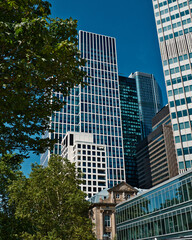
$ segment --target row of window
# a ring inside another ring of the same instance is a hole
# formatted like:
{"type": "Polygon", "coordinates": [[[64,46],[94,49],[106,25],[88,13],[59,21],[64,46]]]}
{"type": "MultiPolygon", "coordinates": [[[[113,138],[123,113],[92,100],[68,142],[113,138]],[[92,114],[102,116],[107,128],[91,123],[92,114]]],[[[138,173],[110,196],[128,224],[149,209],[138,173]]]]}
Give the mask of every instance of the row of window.
{"type": "MultiPolygon", "coordinates": [[[[192,140],[192,136],[191,133],[189,134],[181,135],[181,142],[191,141],[192,140]]],[[[176,143],[180,143],[180,136],[175,136],[175,141],[176,143]]]]}
{"type": "MultiPolygon", "coordinates": [[[[178,9],[178,6],[176,5],[171,7],[170,7],[168,12],[168,8],[165,9],[160,11],[160,13],[158,12],[156,12],[156,16],[162,15],[161,16],[164,14],[166,14],[170,11],[170,12],[174,11],[178,9]]],[[[187,0],[186,2],[180,3],[179,6],[180,9],[188,5],[187,0]]]]}
{"type": "MultiPolygon", "coordinates": [[[[173,82],[172,83],[173,85],[179,83],[181,83],[181,77],[177,77],[179,78],[173,78],[170,82],[170,80],[168,80],[166,82],[167,86],[170,86],[171,85],[171,81],[173,82]]],[[[182,78],[183,82],[187,82],[186,81],[192,80],[192,75],[190,74],[188,75],[186,75],[182,76],[182,78]]]]}
{"type": "MultiPolygon", "coordinates": [[[[109,112],[109,107],[107,106],[110,106],[110,109],[112,113],[117,111],[119,115],[119,113],[120,111],[118,97],[116,100],[115,97],[115,91],[110,91],[109,92],[113,93],[112,92],[114,93],[110,95],[109,96],[113,96],[113,98],[109,98],[109,97],[106,98],[101,96],[93,95],[86,95],[88,94],[81,95],[81,103],[87,104],[89,104],[85,106],[88,107],[90,112],[93,110],[94,112],[97,111],[96,108],[98,109],[103,106],[106,108],[102,110],[106,112],[109,112]],[[117,106],[117,109],[111,108],[114,107],[117,106]],[[100,107],[96,105],[101,105],[100,107]],[[117,105],[116,103],[117,100],[117,105]]],[[[101,95],[102,95],[102,93],[98,93],[101,95]]],[[[109,113],[108,115],[110,115],[109,113]]]]}
{"type": "MultiPolygon", "coordinates": [[[[82,122],[81,127],[83,132],[96,133],[98,133],[106,135],[121,136],[121,128],[119,127],[113,127],[113,126],[111,123],[109,126],[105,125],[99,125],[87,123],[83,124],[82,122]]],[[[74,129],[74,124],[78,124],[79,122],[79,118],[77,117],[75,118],[75,122],[72,114],[71,119],[69,116],[68,121],[63,121],[62,124],[52,123],[52,130],[53,128],[56,133],[61,133],[65,134],[67,130],[69,131],[73,129],[74,129]],[[66,126],[67,125],[65,123],[71,124],[66,126]]],[[[99,124],[103,124],[105,123],[101,123],[99,124]]],[[[115,125],[117,126],[116,122],[115,125]]],[[[94,120],[93,122],[95,122],[94,120]]],[[[99,144],[101,144],[100,142],[99,144]]],[[[63,136],[62,137],[63,139],[63,136]]]]}
{"type": "Polygon", "coordinates": [[[80,92],[85,93],[92,94],[103,95],[103,97],[107,96],[112,97],[112,92],[114,96],[115,98],[115,92],[118,99],[119,92],[118,89],[117,82],[109,81],[107,82],[106,80],[105,82],[92,79],[89,83],[89,86],[86,86],[80,90],[82,91],[80,92]],[[101,87],[102,85],[102,89],[101,87]]]}
{"type": "MultiPolygon", "coordinates": [[[[87,92],[89,94],[102,95],[104,97],[108,96],[112,98],[116,97],[117,99],[119,95],[119,90],[118,92],[117,88],[112,88],[112,85],[110,84],[108,84],[108,86],[101,88],[94,85],[86,87],[83,90],[82,88],[82,93],[86,93],[84,94],[85,96],[87,92]]],[[[82,99],[82,94],[81,97],[82,99]]]]}
{"type": "Polygon", "coordinates": [[[156,12],[155,16],[156,14],[156,18],[157,17],[161,15],[161,16],[165,14],[169,13],[170,10],[170,12],[178,9],[178,7],[176,4],[175,6],[168,8],[170,9],[167,8],[163,10],[159,11],[161,12],[156,12]]]}
{"type": "Polygon", "coordinates": [[[88,60],[86,63],[86,66],[89,67],[98,69],[98,71],[101,70],[110,71],[114,73],[115,72],[117,72],[117,66],[112,64],[109,64],[97,61],[92,61],[88,60]]]}
{"type": "MultiPolygon", "coordinates": [[[[187,110],[183,110],[181,111],[177,111],[177,114],[178,118],[187,116],[187,110]]],[[[176,118],[176,114],[174,111],[172,114],[171,112],[172,119],[175,119],[176,118]]],[[[189,115],[192,115],[192,109],[188,109],[189,115]]]]}
{"type": "MultiPolygon", "coordinates": [[[[174,89],[172,90],[174,91],[170,90],[168,92],[168,96],[171,96],[181,94],[184,92],[187,92],[192,91],[192,85],[188,85],[190,86],[185,86],[183,91],[183,87],[174,89]]],[[[190,101],[189,99],[188,101],[190,101]]]]}
{"type": "Polygon", "coordinates": [[[160,149],[156,149],[156,151],[154,151],[152,154],[150,154],[150,159],[151,159],[151,161],[153,162],[153,160],[158,160],[156,158],[160,155],[165,151],[165,149],[161,149],[161,150],[160,149]],[[159,151],[160,150],[160,151],[159,151]],[[158,152],[158,153],[157,153],[158,152]]]}
{"type": "MultiPolygon", "coordinates": [[[[184,155],[191,154],[192,154],[192,147],[185,147],[187,148],[183,148],[184,155]]],[[[177,154],[178,156],[182,156],[182,149],[177,149],[177,154]]]]}
{"type": "MultiPolygon", "coordinates": [[[[97,114],[97,115],[90,113],[92,114],[88,113],[83,113],[82,112],[81,117],[83,120],[83,122],[85,118],[85,122],[94,123],[96,122],[97,124],[101,123],[100,124],[108,125],[112,125],[112,127],[117,128],[113,125],[119,125],[120,121],[120,118],[114,117],[114,113],[112,116],[108,115],[110,116],[101,115],[97,114]]],[[[111,112],[114,112],[118,109],[113,108],[114,111],[111,112]]]]}
{"type": "MultiPolygon", "coordinates": [[[[192,154],[192,147],[185,147],[187,148],[183,148],[183,153],[182,155],[182,149],[178,148],[180,149],[177,149],[177,155],[180,156],[181,156],[184,154],[185,155],[192,154]]],[[[186,164],[189,165],[187,167],[188,169],[191,165],[190,162],[186,164]]]]}
{"type": "Polygon", "coordinates": [[[162,170],[157,172],[157,168],[155,171],[156,172],[153,176],[152,174],[152,179],[153,183],[155,180],[156,182],[158,178],[162,179],[165,174],[165,177],[167,177],[168,165],[166,162],[165,164],[161,165],[158,170],[162,169],[162,170]]]}
{"type": "MultiPolygon", "coordinates": [[[[159,33],[163,33],[161,32],[163,31],[164,32],[172,29],[173,27],[173,29],[181,26],[181,22],[176,22],[178,23],[172,23],[174,24],[163,27],[163,29],[162,31],[162,27],[161,29],[160,27],[158,30],[159,33]]],[[[182,21],[182,24],[185,25],[191,23],[191,19],[189,18],[187,19],[182,21]]]]}
{"type": "MultiPolygon", "coordinates": [[[[79,168],[78,166],[78,169],[79,171],[84,173],[85,175],[86,171],[88,173],[92,173],[97,174],[95,173],[101,174],[105,174],[105,170],[99,169],[98,168],[96,172],[96,169],[88,168],[79,168]]],[[[101,180],[105,180],[105,176],[102,175],[98,175],[98,179],[101,180]]]]}
{"type": "Polygon", "coordinates": [[[117,79],[117,74],[113,72],[102,71],[101,69],[101,71],[96,69],[88,68],[84,67],[83,70],[86,71],[89,76],[91,76],[89,75],[101,78],[106,78],[110,80],[117,80],[118,78],[117,79]]]}
{"type": "MultiPolygon", "coordinates": [[[[80,151],[82,150],[78,150],[77,153],[77,154],[90,155],[88,156],[92,155],[90,156],[94,155],[93,156],[97,154],[97,156],[102,156],[100,155],[105,156],[105,152],[100,152],[102,153],[94,151],[91,151],[87,150],[89,151],[84,150],[80,151]]],[[[76,153],[75,151],[74,155],[76,153]]]]}
{"type": "MultiPolygon", "coordinates": [[[[83,185],[82,190],[85,192],[92,192],[96,193],[102,190],[101,188],[93,187],[84,187],[83,185]]],[[[94,180],[95,184],[92,185],[96,185],[96,180],[95,182],[94,180]]],[[[90,183],[90,185],[91,185],[91,184],[90,183]]]]}
{"type": "MultiPolygon", "coordinates": [[[[179,67],[175,67],[177,68],[173,68],[169,70],[165,70],[165,76],[169,76],[167,75],[172,74],[179,73],[180,72],[179,67]]],[[[180,66],[181,71],[183,71],[191,69],[191,68],[190,64],[188,64],[180,66]]]]}
{"type": "MultiPolygon", "coordinates": [[[[180,62],[186,60],[188,60],[188,55],[186,54],[182,55],[180,55],[177,60],[177,57],[174,58],[170,58],[168,61],[166,60],[163,61],[163,65],[165,66],[169,63],[170,64],[177,63],[179,59],[180,62]]],[[[192,53],[189,53],[189,58],[192,58],[192,53]]]]}
{"type": "MultiPolygon", "coordinates": [[[[184,129],[190,128],[190,124],[187,120],[187,122],[179,123],[179,127],[181,130],[184,129]]],[[[173,130],[176,131],[178,130],[178,124],[173,124],[173,130]]],[[[192,125],[192,120],[191,122],[191,127],[192,125]]]]}
{"type": "MultiPolygon", "coordinates": [[[[151,172],[152,174],[157,172],[157,170],[159,170],[161,165],[165,163],[166,161],[166,154],[162,155],[158,160],[158,161],[151,162],[151,172]]],[[[164,151],[165,153],[165,150],[164,151]]]]}
{"type": "Polygon", "coordinates": [[[116,60],[114,56],[112,54],[108,55],[104,54],[101,53],[101,54],[91,51],[93,50],[88,51],[84,50],[85,51],[81,52],[81,57],[84,58],[91,60],[94,60],[108,63],[115,64],[116,64],[116,60]]]}
{"type": "Polygon", "coordinates": [[[89,93],[90,91],[91,85],[96,86],[101,86],[105,87],[104,86],[108,89],[109,88],[116,89],[117,91],[118,87],[118,81],[116,81],[105,79],[98,78],[94,76],[90,78],[88,77],[89,78],[85,78],[85,82],[86,82],[90,85],[83,87],[81,87],[81,92],[87,92],[87,89],[89,93]]]}
{"type": "MultiPolygon", "coordinates": [[[[167,5],[167,1],[165,1],[158,4],[160,5],[157,4],[153,6],[155,7],[153,8],[157,9],[158,7],[159,6],[159,7],[166,6],[167,5]]],[[[176,2],[176,0],[168,0],[168,4],[176,2]]]]}
{"type": "MultiPolygon", "coordinates": [[[[85,103],[82,103],[81,106],[81,111],[87,113],[91,113],[89,112],[103,115],[107,115],[109,116],[114,115],[115,110],[111,108],[111,110],[109,107],[100,105],[101,104],[95,105],[93,103],[93,105],[85,103]]],[[[119,116],[120,116],[120,111],[118,107],[117,110],[116,115],[114,119],[116,119],[115,127],[116,126],[120,126],[119,122],[120,122],[119,118],[116,117],[119,116]]]]}
{"type": "MultiPolygon", "coordinates": [[[[82,149],[87,149],[85,148],[90,149],[96,150],[95,149],[97,148],[97,150],[102,151],[104,151],[104,147],[102,146],[98,146],[96,147],[95,145],[90,146],[92,145],[78,144],[77,147],[79,149],[84,148],[82,149]]],[[[74,151],[76,148],[76,144],[73,148],[74,151]]]]}
{"type": "MultiPolygon", "coordinates": [[[[85,166],[90,167],[94,167],[92,168],[96,167],[96,163],[92,162],[93,163],[89,162],[84,162],[86,161],[82,162],[77,162],[77,165],[80,166],[82,165],[83,167],[87,167],[85,166]]],[[[97,165],[98,168],[102,168],[100,167],[105,168],[106,166],[107,165],[103,164],[98,163],[97,165]]],[[[97,159],[98,162],[99,162],[101,161],[97,159]]],[[[105,162],[105,158],[104,161],[102,162],[105,162]]],[[[82,159],[85,160],[87,159],[82,159]]],[[[80,160],[79,158],[78,160],[80,160]]]]}
{"type": "MultiPolygon", "coordinates": [[[[86,173],[86,168],[84,168],[83,171],[83,177],[81,178],[86,179],[100,180],[103,181],[99,183],[101,184],[98,183],[98,186],[106,186],[106,182],[105,184],[106,179],[105,176],[96,175],[96,173],[94,175],[91,171],[91,169],[88,169],[87,174],[86,173]]],[[[81,173],[81,168],[79,168],[78,169],[81,173]]],[[[93,169],[95,173],[97,171],[94,169],[93,169]]],[[[120,175],[118,177],[120,180],[120,175]]]]}
{"type": "Polygon", "coordinates": [[[171,21],[169,20],[173,20],[179,18],[180,16],[181,14],[181,18],[182,17],[186,15],[189,15],[190,11],[189,13],[189,10],[184,10],[186,11],[180,12],[180,15],[179,14],[179,13],[173,15],[172,14],[170,19],[170,17],[162,18],[160,22],[160,20],[157,20],[157,25],[159,25],[162,21],[162,23],[169,22],[171,21]]]}
{"type": "MultiPolygon", "coordinates": [[[[169,35],[164,36],[164,38],[162,37],[160,37],[160,42],[163,42],[164,40],[165,39],[165,40],[172,39],[173,38],[173,34],[169,34],[169,35]]],[[[174,37],[182,36],[183,34],[183,30],[181,30],[179,31],[174,33],[174,37]]],[[[192,27],[184,29],[184,34],[186,34],[190,32],[192,32],[192,27]]]]}

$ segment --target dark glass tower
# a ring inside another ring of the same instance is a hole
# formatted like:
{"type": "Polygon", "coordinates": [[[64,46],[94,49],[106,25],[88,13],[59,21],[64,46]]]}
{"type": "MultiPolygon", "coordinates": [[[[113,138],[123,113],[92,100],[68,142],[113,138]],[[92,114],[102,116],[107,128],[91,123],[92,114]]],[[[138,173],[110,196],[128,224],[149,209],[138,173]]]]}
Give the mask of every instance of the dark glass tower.
{"type": "Polygon", "coordinates": [[[139,111],[140,116],[141,130],[142,133],[141,138],[143,139],[149,135],[152,131],[152,119],[155,115],[158,111],[159,112],[162,107],[162,97],[160,88],[158,84],[153,75],[154,74],[150,74],[139,72],[135,72],[130,75],[130,77],[134,78],[136,81],[137,93],[138,97],[139,111]]]}
{"type": "Polygon", "coordinates": [[[136,83],[135,79],[119,76],[120,99],[121,112],[122,122],[123,137],[124,149],[124,156],[126,176],[126,182],[132,186],[137,186],[138,184],[137,177],[136,154],[136,147],[137,143],[140,139],[141,135],[140,122],[139,115],[138,100],[137,96],[136,83]]]}

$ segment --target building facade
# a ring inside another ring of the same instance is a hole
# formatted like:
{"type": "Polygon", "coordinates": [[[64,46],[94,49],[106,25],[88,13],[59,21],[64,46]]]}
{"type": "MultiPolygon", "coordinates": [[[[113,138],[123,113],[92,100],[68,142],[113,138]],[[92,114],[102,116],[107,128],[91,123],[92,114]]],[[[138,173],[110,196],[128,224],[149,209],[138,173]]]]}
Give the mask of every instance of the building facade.
{"type": "Polygon", "coordinates": [[[93,230],[95,234],[97,240],[114,240],[116,236],[115,210],[115,206],[119,203],[123,202],[127,199],[130,199],[136,195],[139,191],[128,184],[124,182],[123,182],[110,189],[106,189],[97,194],[90,199],[91,205],[89,213],[91,219],[94,227],[93,230]]]}
{"type": "Polygon", "coordinates": [[[138,101],[137,94],[136,83],[135,79],[121,76],[119,76],[120,101],[121,112],[122,124],[123,137],[124,151],[125,170],[126,176],[126,182],[132,186],[137,187],[138,185],[137,169],[136,160],[136,146],[139,141],[141,137],[141,131],[139,114],[138,101]]]}
{"type": "Polygon", "coordinates": [[[132,240],[141,239],[139,240],[162,239],[177,239],[178,236],[181,239],[192,239],[192,172],[190,171],[171,179],[131,199],[117,205],[116,210],[117,240],[132,240]]]}
{"type": "Polygon", "coordinates": [[[150,132],[151,134],[152,128],[152,119],[155,115],[162,107],[162,97],[160,88],[158,84],[153,75],[154,74],[150,74],[139,72],[135,72],[130,75],[130,77],[135,79],[136,81],[136,85],[138,98],[139,110],[140,117],[141,131],[141,139],[143,139],[149,135],[150,132]]]}
{"type": "MultiPolygon", "coordinates": [[[[88,77],[84,80],[88,85],[84,87],[78,86],[71,90],[70,96],[63,100],[67,103],[60,112],[56,112],[51,121],[51,128],[55,131],[48,136],[51,138],[59,140],[52,153],[61,154],[61,143],[66,133],[70,131],[72,132],[89,133],[93,134],[93,143],[104,146],[105,144],[106,150],[107,174],[108,186],[111,187],[126,179],[125,178],[123,144],[121,120],[119,89],[118,78],[118,71],[116,49],[116,42],[115,38],[83,31],[79,31],[79,49],[81,53],[81,57],[86,60],[86,66],[82,69],[87,72],[88,77]]],[[[41,161],[42,164],[46,165],[49,157],[49,151],[42,156],[41,161]]],[[[56,93],[59,98],[63,98],[60,93],[56,93]]]]}
{"type": "Polygon", "coordinates": [[[168,105],[160,110],[152,120],[152,126],[153,132],[148,135],[145,139],[138,144],[137,149],[137,159],[138,169],[139,183],[139,187],[144,188],[149,188],[177,175],[178,175],[178,169],[175,149],[172,129],[170,116],[169,109],[168,105]]]}
{"type": "Polygon", "coordinates": [[[161,55],[165,79],[167,93],[170,110],[172,125],[174,133],[174,142],[175,142],[179,172],[181,173],[191,168],[192,164],[192,127],[191,123],[192,119],[192,68],[191,64],[192,60],[192,14],[191,16],[192,1],[180,0],[153,0],[154,13],[155,17],[158,36],[161,55]]]}
{"type": "Polygon", "coordinates": [[[68,132],[62,142],[62,147],[61,154],[63,158],[67,158],[69,160],[73,163],[75,163],[76,169],[84,174],[82,178],[83,182],[80,186],[82,191],[86,193],[88,198],[92,197],[92,196],[108,187],[107,178],[107,173],[106,150],[106,145],[100,145],[93,143],[93,134],[87,133],[68,132]]]}

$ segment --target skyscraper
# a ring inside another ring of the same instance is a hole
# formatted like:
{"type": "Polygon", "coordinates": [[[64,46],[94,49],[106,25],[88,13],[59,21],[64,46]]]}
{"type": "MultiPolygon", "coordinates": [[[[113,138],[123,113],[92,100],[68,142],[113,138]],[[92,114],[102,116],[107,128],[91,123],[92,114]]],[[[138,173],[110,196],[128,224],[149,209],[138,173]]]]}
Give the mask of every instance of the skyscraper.
{"type": "MultiPolygon", "coordinates": [[[[121,118],[119,93],[118,74],[116,48],[116,42],[115,38],[105,36],[83,31],[79,31],[79,49],[81,52],[81,57],[87,60],[85,68],[84,69],[89,77],[84,80],[89,84],[85,87],[77,86],[71,92],[70,96],[63,100],[67,102],[67,103],[61,111],[52,116],[51,127],[54,131],[49,137],[59,139],[59,143],[55,145],[53,153],[61,154],[61,142],[67,132],[93,133],[93,144],[105,145],[106,149],[107,175],[108,183],[108,187],[112,187],[120,182],[125,180],[124,159],[122,133],[121,118]]],[[[49,155],[48,151],[42,158],[42,164],[46,165],[49,155]]],[[[58,93],[56,93],[59,97],[63,97],[58,93]]]]}
{"type": "Polygon", "coordinates": [[[191,168],[192,164],[192,130],[191,126],[192,116],[192,72],[191,68],[192,56],[192,17],[191,15],[192,1],[176,0],[154,0],[153,4],[157,30],[162,61],[170,110],[172,125],[174,133],[174,139],[177,152],[177,158],[180,174],[186,170],[191,168]]]}
{"type": "Polygon", "coordinates": [[[136,146],[141,137],[141,132],[139,115],[138,100],[137,96],[136,83],[135,79],[121,76],[119,76],[120,99],[121,112],[122,122],[123,140],[124,148],[124,156],[125,166],[126,178],[126,182],[132,186],[137,186],[138,184],[137,174],[136,157],[136,146]]]}
{"type": "Polygon", "coordinates": [[[136,85],[138,98],[139,110],[140,117],[141,131],[141,138],[143,139],[148,136],[148,134],[152,132],[152,119],[155,115],[162,107],[162,100],[161,91],[158,84],[153,75],[154,74],[150,74],[139,72],[135,72],[130,75],[130,77],[135,79],[136,81],[136,85]]]}
{"type": "Polygon", "coordinates": [[[152,127],[153,131],[142,141],[138,144],[137,149],[137,159],[139,187],[142,188],[149,188],[177,175],[178,175],[178,169],[177,164],[174,144],[173,137],[173,133],[172,129],[170,116],[169,109],[168,105],[167,105],[159,111],[152,120],[152,127]]]}

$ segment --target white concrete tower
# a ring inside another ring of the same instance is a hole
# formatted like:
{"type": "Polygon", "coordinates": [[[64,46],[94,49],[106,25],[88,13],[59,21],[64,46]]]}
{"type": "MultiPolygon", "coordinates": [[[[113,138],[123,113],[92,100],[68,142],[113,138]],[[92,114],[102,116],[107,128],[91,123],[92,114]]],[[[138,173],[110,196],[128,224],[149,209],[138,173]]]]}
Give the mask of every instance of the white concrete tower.
{"type": "Polygon", "coordinates": [[[191,168],[192,164],[192,106],[192,46],[192,17],[191,13],[192,5],[192,0],[153,0],[154,13],[155,17],[158,36],[164,73],[169,104],[172,124],[174,133],[174,139],[176,148],[179,171],[181,173],[191,168]]]}

